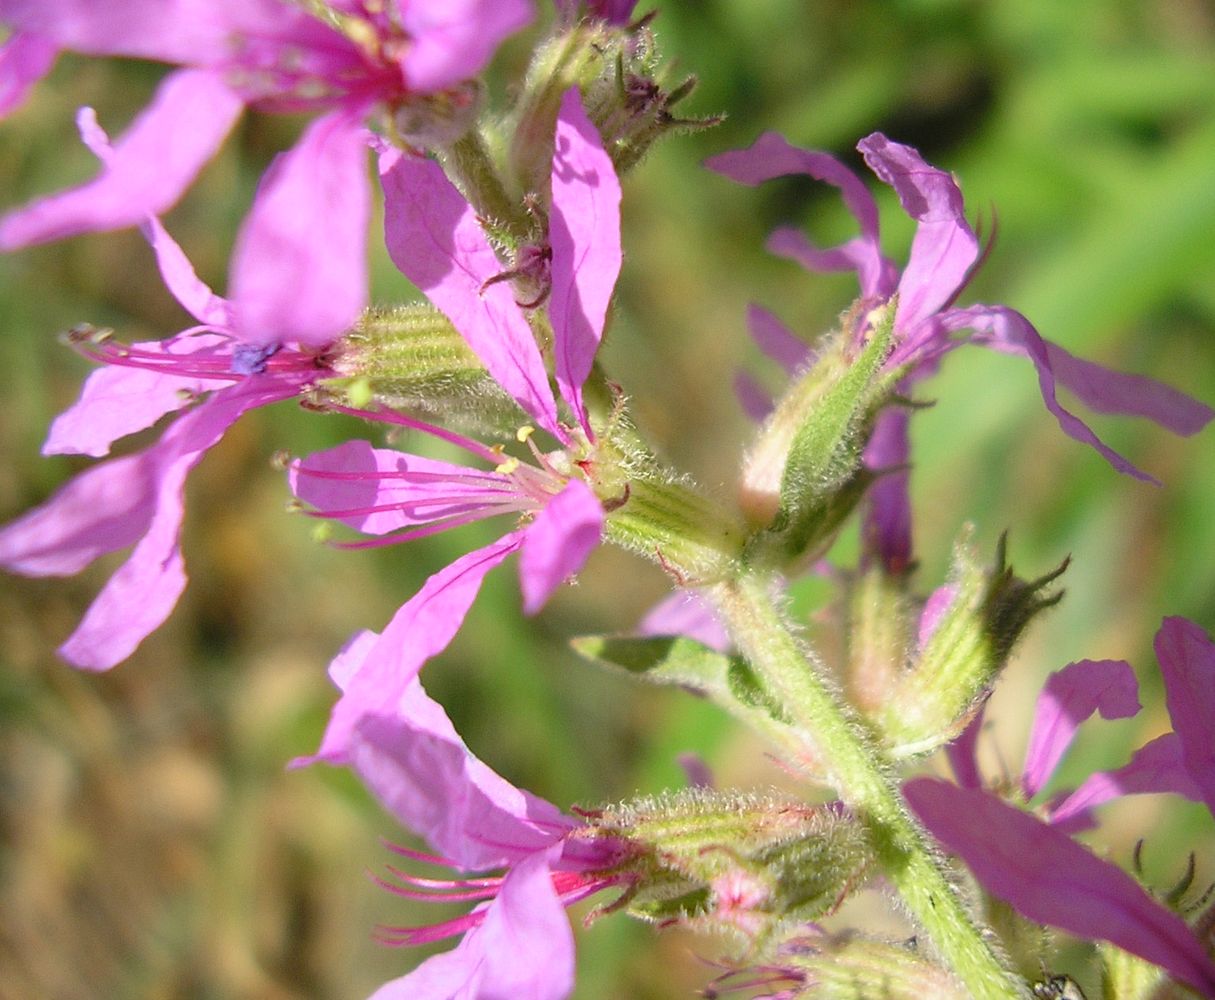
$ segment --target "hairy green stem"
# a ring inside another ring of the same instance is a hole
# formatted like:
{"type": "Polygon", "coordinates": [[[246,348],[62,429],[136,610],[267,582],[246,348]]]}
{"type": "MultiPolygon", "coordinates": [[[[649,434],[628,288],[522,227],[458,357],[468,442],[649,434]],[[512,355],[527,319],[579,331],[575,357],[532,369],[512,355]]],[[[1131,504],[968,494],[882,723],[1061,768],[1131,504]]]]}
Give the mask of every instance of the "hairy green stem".
{"type": "Polygon", "coordinates": [[[794,635],[791,626],[771,600],[767,581],[749,576],[710,587],[707,592],[721,613],[733,637],[759,679],[806,736],[810,749],[841,797],[867,829],[880,867],[941,957],[976,1000],[1005,1000],[1029,996],[1025,983],[1000,958],[951,881],[941,858],[932,848],[925,832],[905,808],[894,770],[869,731],[828,678],[823,667],[794,635]]]}

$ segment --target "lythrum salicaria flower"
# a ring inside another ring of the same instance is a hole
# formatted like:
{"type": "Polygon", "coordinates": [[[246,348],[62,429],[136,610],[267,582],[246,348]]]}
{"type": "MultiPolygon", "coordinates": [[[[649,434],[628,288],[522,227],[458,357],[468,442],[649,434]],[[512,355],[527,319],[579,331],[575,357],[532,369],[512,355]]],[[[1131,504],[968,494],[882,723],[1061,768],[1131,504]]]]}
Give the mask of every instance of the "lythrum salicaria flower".
{"type": "Polygon", "coordinates": [[[423,928],[382,927],[380,937],[388,945],[418,944],[463,934],[455,950],[429,958],[410,974],[383,986],[374,996],[380,1000],[451,1000],[457,998],[520,997],[561,1000],[573,990],[575,945],[564,907],[624,880],[610,873],[619,851],[611,840],[579,839],[580,821],[562,814],[554,805],[513,786],[469,752],[439,705],[427,696],[416,676],[390,696],[374,685],[357,683],[361,672],[377,668],[372,661],[379,637],[366,631],[356,636],[333,662],[330,675],[342,689],[350,723],[339,741],[328,735],[320,753],[297,764],[321,760],[353,769],[385,808],[408,829],[429,841],[438,857],[398,848],[404,857],[474,873],[506,868],[506,875],[449,880],[413,877],[394,867],[384,885],[398,895],[420,900],[480,902],[476,909],[464,916],[423,928]]]}
{"type": "MultiPolygon", "coordinates": [[[[1208,709],[1215,707],[1215,645],[1196,625],[1182,618],[1167,618],[1156,636],[1156,647],[1174,730],[1139,748],[1125,767],[1092,775],[1074,791],[1057,794],[1044,808],[1042,819],[1010,804],[983,787],[973,758],[978,719],[950,754],[961,787],[928,778],[914,779],[903,786],[911,807],[942,844],[961,857],[984,887],[1030,919],[1055,926],[1083,938],[1106,941],[1162,967],[1206,996],[1215,996],[1215,965],[1198,939],[1181,918],[1151,898],[1131,877],[1074,841],[1067,831],[1092,825],[1090,811],[1094,806],[1127,794],[1170,792],[1215,807],[1215,796],[1210,795],[1215,762],[1208,709]]],[[[1096,711],[1106,718],[1126,718],[1139,712],[1137,685],[1130,666],[1121,661],[1079,661],[1050,676],[1037,704],[1023,775],[1013,796],[1026,802],[1041,791],[1074,737],[1078,725],[1096,711]]]]}
{"type": "MultiPolygon", "coordinates": [[[[1045,404],[1066,434],[1094,448],[1118,470],[1149,482],[1152,478],[1103,443],[1084,422],[1058,402],[1056,387],[1061,384],[1095,412],[1145,417],[1178,434],[1191,435],[1210,422],[1215,411],[1166,385],[1144,377],[1119,373],[1077,358],[1043,338],[1024,315],[1004,305],[953,306],[982,258],[978,237],[966,219],[961,191],[950,175],[927,164],[915,150],[874,132],[857,146],[876,175],[895,190],[903,208],[917,223],[907,264],[902,270],[881,252],[877,204],[860,178],[829,154],[794,147],[777,133],[764,133],[751,148],[711,157],[707,166],[741,183],[755,185],[780,176],[802,173],[838,188],[860,227],[859,235],[833,248],[814,247],[799,230],[784,227],[771,234],[768,249],[815,271],[856,271],[864,310],[871,311],[896,296],[895,346],[885,365],[904,370],[903,391],[935,371],[942,356],[967,341],[1026,357],[1034,364],[1045,404]]],[[[865,529],[868,551],[897,573],[911,561],[911,519],[905,467],[909,459],[908,409],[894,405],[879,415],[864,456],[867,467],[882,474],[869,490],[865,529]]],[[[794,370],[810,356],[770,313],[756,309],[751,316],[752,332],[764,351],[794,370]]]]}
{"type": "Polygon", "coordinates": [[[287,112],[320,111],[292,150],[277,159],[265,176],[238,238],[229,286],[233,305],[248,340],[273,341],[284,320],[293,325],[299,342],[318,346],[352,323],[366,303],[365,242],[370,200],[363,121],[378,111],[390,116],[416,99],[452,88],[480,72],[502,39],[531,20],[528,0],[478,0],[376,3],[345,0],[317,6],[317,17],[284,0],[233,0],[196,4],[154,0],[0,0],[0,22],[15,30],[0,61],[0,108],[17,103],[20,94],[49,66],[50,47],[97,55],[132,56],[184,66],[164,79],[154,99],[118,141],[97,178],[77,188],[36,201],[0,220],[0,249],[9,250],[85,232],[124,228],[169,210],[220,145],[245,107],[287,112]]]}
{"type": "MultiPolygon", "coordinates": [[[[73,575],[102,555],[134,545],[130,558],[113,575],[59,653],[73,665],[104,670],[123,660],[168,617],[187,582],[180,542],[185,478],[245,411],[303,394],[328,374],[328,355],[308,339],[318,329],[309,321],[294,329],[295,314],[287,313],[267,341],[256,326],[252,335],[233,303],[213,293],[196,275],[185,255],[154,216],[142,222],[167,288],[199,324],[165,341],[122,345],[82,330],[72,337],[80,351],[105,365],[87,379],[78,402],[54,420],[43,453],[107,456],[114,441],[146,428],[168,414],[183,411],[156,443],[141,452],[105,461],[79,474],[46,502],[0,530],[0,567],[30,576],[73,575]]],[[[277,261],[259,257],[250,260],[246,281],[267,303],[279,297],[277,261]]],[[[104,163],[114,154],[106,137],[87,111],[81,117],[82,134],[104,163]]],[[[323,342],[333,341],[341,330],[329,327],[323,342]]]]}
{"type": "MultiPolygon", "coordinates": [[[[558,386],[577,423],[567,427],[550,390],[544,364],[527,319],[505,282],[492,281],[502,269],[470,207],[432,161],[387,149],[380,156],[385,185],[387,243],[394,260],[448,318],[520,407],[561,445],[547,454],[535,445],[530,426],[520,431],[536,463],[526,463],[452,432],[383,410],[366,415],[435,434],[490,465],[480,470],[353,442],[293,464],[290,481],[297,495],[321,514],[378,537],[375,544],[404,540],[500,514],[514,514],[522,523],[495,542],[459,559],[433,576],[398,612],[374,644],[353,686],[371,685],[387,698],[407,686],[425,661],[445,648],[458,630],[487,572],[517,550],[526,612],[535,613],[564,579],[577,572],[600,540],[605,513],[595,490],[595,436],[580,394],[603,330],[608,301],[620,266],[618,181],[596,132],[584,113],[576,89],[565,95],[557,125],[552,194],[552,290],[548,300],[558,386]]],[[[324,746],[343,741],[351,722],[348,690],[334,713],[324,746]]],[[[359,689],[351,706],[368,695],[359,689]]]]}

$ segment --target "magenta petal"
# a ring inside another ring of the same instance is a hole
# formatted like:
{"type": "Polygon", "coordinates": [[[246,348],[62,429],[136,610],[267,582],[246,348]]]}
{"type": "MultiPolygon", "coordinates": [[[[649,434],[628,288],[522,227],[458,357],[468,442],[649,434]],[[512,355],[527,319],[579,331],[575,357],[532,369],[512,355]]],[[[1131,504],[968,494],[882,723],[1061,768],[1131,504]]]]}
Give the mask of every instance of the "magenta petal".
{"type": "Polygon", "coordinates": [[[390,449],[375,449],[366,441],[352,440],[294,463],[289,470],[289,483],[296,496],[322,513],[367,534],[380,535],[402,528],[466,514],[508,494],[510,483],[496,473],[478,472],[467,468],[390,449]]]}
{"type": "Polygon", "coordinates": [[[865,296],[884,296],[892,293],[893,267],[880,253],[877,205],[866,186],[854,173],[829,154],[793,147],[778,133],[768,132],[761,135],[750,148],[718,154],[705,161],[705,166],[741,183],[754,186],[767,180],[790,174],[805,174],[830,184],[840,190],[846,205],[860,225],[861,236],[834,249],[820,250],[801,237],[791,237],[789,230],[779,230],[768,245],[774,252],[801,260],[811,268],[825,270],[857,269],[862,291],[865,296]]]}
{"type": "Polygon", "coordinates": [[[425,662],[446,648],[460,628],[486,574],[520,546],[522,534],[514,532],[483,548],[466,554],[430,577],[414,597],[399,609],[381,635],[373,643],[363,638],[354,647],[348,646],[335,664],[344,673],[350,673],[355,655],[362,658],[333,709],[317,754],[294,761],[297,766],[321,760],[334,764],[349,764],[357,730],[363,719],[400,699],[425,662]]]}
{"type": "Polygon", "coordinates": [[[1068,436],[1094,448],[1117,470],[1140,480],[1157,484],[1157,480],[1142,471],[1103,443],[1087,425],[1059,403],[1056,394],[1056,379],[1051,363],[1051,355],[1047,345],[1030,322],[1023,315],[1007,307],[978,305],[944,312],[920,328],[925,333],[924,340],[933,340],[953,332],[968,328],[976,332],[975,341],[1005,352],[1020,354],[1030,359],[1037,371],[1041,393],[1048,409],[1068,436]]]}
{"type": "Polygon", "coordinates": [[[556,376],[561,395],[568,401],[587,433],[591,433],[581,398],[581,387],[589,374],[604,330],[607,308],[621,268],[620,206],[621,188],[598,131],[584,111],[578,87],[565,92],[556,125],[555,148],[552,164],[552,205],[550,228],[552,286],[549,313],[553,328],[556,376]]]}
{"type": "Polygon", "coordinates": [[[529,324],[514,299],[508,282],[485,283],[504,271],[475,217],[475,212],[434,161],[385,148],[379,160],[385,199],[385,232],[388,251],[395,265],[446,315],[492,375],[542,427],[564,441],[544,364],[529,324]]]}
{"type": "Polygon", "coordinates": [[[160,273],[166,287],[182,307],[200,323],[214,328],[231,329],[233,320],[231,305],[227,300],[217,295],[200,279],[180,246],[168,233],[158,219],[151,217],[140,228],[154,253],[160,273]]]}
{"type": "Polygon", "coordinates": [[[463,743],[440,705],[429,698],[415,676],[399,698],[386,699],[381,706],[368,705],[349,747],[350,764],[384,807],[408,829],[421,836],[452,866],[464,870],[484,870],[510,864],[557,842],[573,825],[555,806],[512,785],[474,756],[463,743]]]}
{"type": "Polygon", "coordinates": [[[710,604],[695,591],[681,588],[674,591],[652,608],[637,625],[635,633],[640,636],[686,636],[720,652],[727,652],[731,647],[732,643],[722,623],[710,604]]]}
{"type": "Polygon", "coordinates": [[[1203,793],[1185,766],[1182,744],[1176,733],[1168,733],[1153,740],[1137,750],[1128,764],[1117,770],[1092,774],[1073,792],[1054,805],[1050,812],[1051,823],[1058,824],[1108,801],[1128,795],[1165,792],[1177,794],[1196,802],[1203,801],[1203,793]]]}
{"type": "Polygon", "coordinates": [[[981,789],[983,783],[977,760],[977,741],[983,727],[985,715],[985,703],[979,709],[963,731],[956,739],[946,746],[946,755],[958,783],[961,787],[971,789],[981,789]]]}
{"type": "Polygon", "coordinates": [[[57,45],[39,35],[17,32],[0,48],[0,118],[6,116],[24,102],[30,88],[50,71],[58,52],[57,45]]]}
{"type": "Polygon", "coordinates": [[[771,394],[748,371],[737,371],[733,379],[733,387],[735,395],[745,414],[754,422],[758,424],[766,420],[772,413],[774,406],[771,394]]]}
{"type": "MultiPolygon", "coordinates": [[[[155,506],[145,533],[126,562],[115,572],[88,610],[80,624],[58,652],[69,662],[86,669],[107,669],[129,656],[144,638],[162,624],[172,610],[186,582],[179,540],[183,509],[183,490],[186,476],[243,412],[290,395],[290,391],[278,386],[268,389],[248,383],[219,392],[174,423],[158,443],[144,453],[154,493],[147,501],[155,506]]],[[[138,512],[141,519],[147,517],[146,507],[138,512]]]]}
{"type": "Polygon", "coordinates": [[[412,91],[425,93],[445,89],[479,74],[492,57],[502,40],[529,24],[533,16],[532,4],[526,0],[446,0],[440,3],[401,3],[401,19],[409,40],[402,62],[407,84],[412,91]]]}
{"type": "Polygon", "coordinates": [[[1165,685],[1167,709],[1182,747],[1183,762],[1191,777],[1201,790],[1208,807],[1215,813],[1215,669],[1215,645],[1202,629],[1182,617],[1169,617],[1164,620],[1155,640],[1155,648],[1165,685]]]}
{"type": "MultiPolygon", "coordinates": [[[[229,385],[231,380],[185,377],[138,368],[111,365],[96,370],[86,379],[79,400],[55,419],[42,450],[44,454],[82,454],[97,457],[107,455],[113,442],[122,437],[149,427],[166,414],[178,411],[191,403],[201,393],[229,385]]],[[[219,355],[226,358],[231,354],[230,339],[215,335],[173,337],[165,341],[137,343],[131,349],[175,357],[219,355]]]]}
{"type": "Polygon", "coordinates": [[[580,570],[591,553],[598,545],[602,534],[604,519],[602,507],[592,490],[580,480],[571,480],[564,489],[541,509],[525,531],[521,552],[519,569],[523,596],[524,612],[529,615],[537,613],[559,585],[580,570]]]}
{"type": "Polygon", "coordinates": [[[0,529],[0,565],[13,572],[29,576],[63,576],[75,574],[103,554],[130,546],[145,533],[154,511],[155,456],[149,451],[95,465],[74,477],[43,504],[0,529]]]}
{"type": "Polygon", "coordinates": [[[1113,371],[1095,363],[1077,358],[1053,343],[1045,342],[1050,365],[1058,382],[1070,390],[1088,407],[1096,412],[1144,417],[1179,435],[1188,436],[1197,433],[1215,417],[1215,410],[1169,385],[1144,376],[1113,371]]]}
{"type": "Polygon", "coordinates": [[[262,346],[289,341],[316,348],[330,343],[354,323],[367,301],[366,235],[370,214],[370,188],[366,173],[366,146],[362,125],[349,110],[327,114],[310,124],[293,149],[277,158],[264,177],[235,247],[230,290],[237,331],[244,341],[262,346]]]}
{"type": "Polygon", "coordinates": [[[411,973],[378,989],[371,1000],[566,1000],[574,986],[574,941],[561,901],[553,888],[547,854],[540,852],[517,865],[506,877],[498,895],[486,908],[481,923],[468,932],[454,950],[431,957],[411,973]]]}
{"type": "Polygon", "coordinates": [[[754,303],[747,306],[747,324],[751,337],[765,355],[778,363],[791,375],[807,365],[812,355],[809,345],[794,333],[772,312],[754,303]]]}
{"type": "Polygon", "coordinates": [[[1071,743],[1079,725],[1098,711],[1106,720],[1133,717],[1140,709],[1137,680],[1130,665],[1123,661],[1085,660],[1072,663],[1049,676],[1038,697],[1026,753],[1022,787],[1027,798],[1032,798],[1048,780],[1071,743]]]}
{"type": "Polygon", "coordinates": [[[947,850],[960,856],[987,891],[1005,901],[1030,920],[1056,927],[1088,940],[1106,940],[1167,970],[1171,975],[1215,998],[1215,966],[1195,935],[1180,917],[1159,904],[1124,871],[1098,858],[1064,833],[982,791],[962,789],[936,779],[920,778],[907,782],[902,788],[912,809],[947,850]]]}
{"type": "Polygon", "coordinates": [[[198,70],[180,70],[167,77],[159,87],[155,98],[114,146],[98,177],[82,186],[37,201],[6,216],[0,223],[0,249],[8,250],[87,232],[115,229],[140,224],[150,215],[160,215],[172,206],[223,141],[244,105],[216,73],[198,70]]]}
{"type": "Polygon", "coordinates": [[[880,133],[874,133],[857,144],[869,166],[880,179],[894,188],[904,209],[918,223],[907,265],[898,286],[899,298],[896,322],[899,329],[907,331],[951,301],[965,281],[980,252],[977,237],[965,218],[962,194],[951,176],[928,165],[912,147],[893,142],[880,133]]]}
{"type": "Polygon", "coordinates": [[[879,476],[869,488],[864,501],[863,541],[866,557],[877,558],[890,574],[903,573],[912,562],[912,516],[907,465],[910,457],[909,423],[910,410],[896,406],[883,410],[878,417],[863,454],[865,467],[879,476]]]}

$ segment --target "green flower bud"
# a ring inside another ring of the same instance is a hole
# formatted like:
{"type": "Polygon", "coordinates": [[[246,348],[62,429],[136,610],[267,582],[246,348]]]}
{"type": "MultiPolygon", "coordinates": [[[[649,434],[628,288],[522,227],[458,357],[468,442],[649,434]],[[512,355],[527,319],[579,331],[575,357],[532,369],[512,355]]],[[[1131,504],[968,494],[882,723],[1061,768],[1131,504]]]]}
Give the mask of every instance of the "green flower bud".
{"type": "Polygon", "coordinates": [[[515,401],[500,387],[444,315],[428,305],[412,305],[388,310],[368,310],[342,341],[342,350],[332,366],[340,377],[325,381],[325,390],[347,404],[361,409],[374,402],[438,421],[498,437],[509,437],[528,419],[515,401]]]}
{"type": "Polygon", "coordinates": [[[873,476],[861,465],[861,455],[877,412],[889,399],[899,374],[882,368],[892,346],[893,302],[872,317],[869,341],[858,350],[855,337],[838,335],[829,340],[810,369],[795,382],[763,426],[747,458],[740,491],[740,505],[749,520],[760,529],[748,554],[754,561],[782,563],[822,548],[858,500],[873,476]]]}
{"type": "Polygon", "coordinates": [[[725,932],[742,941],[750,953],[761,950],[797,926],[830,913],[863,882],[872,860],[864,830],[845,812],[832,806],[812,806],[779,797],[690,789],[678,793],[611,807],[588,818],[595,834],[629,843],[634,852],[625,864],[631,873],[631,888],[624,904],[632,916],[664,924],[678,923],[700,931],[725,932]]]}
{"type": "Polygon", "coordinates": [[[853,670],[870,668],[881,659],[874,653],[885,643],[886,654],[907,665],[892,679],[889,661],[880,664],[878,683],[854,678],[849,681],[873,697],[880,682],[887,694],[880,705],[869,704],[869,713],[894,757],[927,753],[956,737],[986,697],[1016,642],[1034,616],[1062,598],[1062,591],[1049,589],[1066,568],[1066,563],[1044,576],[1028,581],[1018,578],[1005,561],[1005,539],[1001,539],[993,566],[984,566],[965,536],[956,547],[951,582],[935,594],[919,622],[909,621],[907,602],[895,587],[869,584],[870,591],[880,594],[878,602],[862,607],[859,634],[871,640],[862,661],[854,660],[853,670]],[[920,631],[920,646],[911,657],[900,657],[895,647],[898,635],[872,623],[885,614],[902,616],[901,633],[907,638],[920,631]]]}

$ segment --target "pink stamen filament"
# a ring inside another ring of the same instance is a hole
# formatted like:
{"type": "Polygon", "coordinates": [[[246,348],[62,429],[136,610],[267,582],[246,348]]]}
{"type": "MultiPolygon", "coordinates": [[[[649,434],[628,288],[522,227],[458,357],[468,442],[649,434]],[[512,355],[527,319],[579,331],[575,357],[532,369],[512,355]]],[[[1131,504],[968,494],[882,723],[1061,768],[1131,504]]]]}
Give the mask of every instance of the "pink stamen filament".
{"type": "Polygon", "coordinates": [[[380,407],[375,410],[367,410],[339,405],[332,405],[331,410],[371,421],[381,421],[420,431],[452,444],[487,462],[497,464],[503,459],[499,453],[479,442],[443,428],[410,417],[385,407],[380,407]]]}

